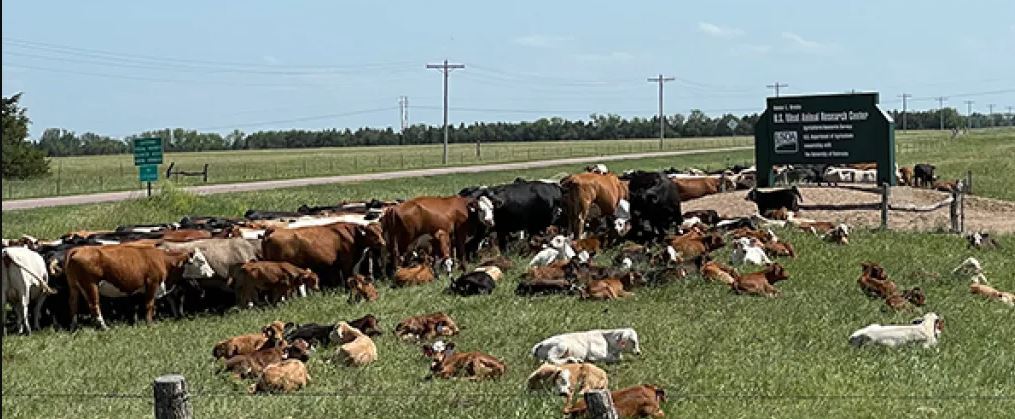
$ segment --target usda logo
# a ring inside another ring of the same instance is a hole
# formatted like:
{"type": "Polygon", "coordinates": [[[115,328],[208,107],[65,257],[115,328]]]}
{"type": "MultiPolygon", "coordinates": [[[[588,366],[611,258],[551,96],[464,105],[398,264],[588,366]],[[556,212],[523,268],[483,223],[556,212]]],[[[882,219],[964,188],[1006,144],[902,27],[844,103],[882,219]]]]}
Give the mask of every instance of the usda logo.
{"type": "Polygon", "coordinates": [[[774,152],[780,154],[788,154],[797,153],[799,149],[798,142],[798,133],[795,131],[776,131],[774,134],[774,152]]]}

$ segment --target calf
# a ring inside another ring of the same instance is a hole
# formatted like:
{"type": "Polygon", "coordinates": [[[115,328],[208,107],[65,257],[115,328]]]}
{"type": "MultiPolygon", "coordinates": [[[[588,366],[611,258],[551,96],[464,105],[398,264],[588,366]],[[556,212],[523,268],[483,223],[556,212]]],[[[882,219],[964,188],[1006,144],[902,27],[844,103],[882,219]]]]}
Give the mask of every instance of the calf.
{"type": "Polygon", "coordinates": [[[719,215],[716,210],[695,210],[693,211],[688,211],[683,213],[683,218],[698,218],[700,222],[711,226],[721,221],[721,217],[719,215]]]}
{"type": "Polygon", "coordinates": [[[288,346],[284,340],[277,340],[269,340],[265,347],[249,354],[233,356],[225,361],[223,370],[230,371],[238,378],[245,378],[258,377],[268,365],[280,362],[286,359],[296,359],[306,362],[309,358],[309,344],[301,339],[288,346]]]}
{"type": "Polygon", "coordinates": [[[897,172],[897,178],[898,182],[902,185],[909,186],[914,186],[914,173],[912,168],[908,167],[900,167],[897,172]]]}
{"type": "Polygon", "coordinates": [[[376,301],[379,298],[373,282],[362,275],[357,274],[350,276],[346,283],[350,293],[348,301],[351,303],[355,303],[364,300],[368,302],[376,301]]]}
{"type": "Polygon", "coordinates": [[[878,264],[874,262],[865,262],[861,264],[862,272],[857,282],[861,290],[870,297],[887,298],[897,293],[897,287],[895,283],[888,279],[884,269],[878,264]]]}
{"type": "Polygon", "coordinates": [[[773,242],[777,242],[778,238],[771,229],[759,230],[746,227],[741,227],[733,230],[731,233],[733,238],[738,239],[746,237],[755,239],[764,243],[773,242]]]}
{"type": "Polygon", "coordinates": [[[821,238],[825,241],[837,244],[846,245],[848,244],[849,230],[850,232],[848,225],[844,224],[839,224],[821,238]]]}
{"type": "Polygon", "coordinates": [[[427,284],[433,282],[436,278],[435,271],[431,265],[432,257],[428,256],[419,263],[410,267],[399,267],[395,272],[392,285],[396,287],[403,287],[427,284]]]}
{"type": "Polygon", "coordinates": [[[768,210],[763,213],[762,212],[762,216],[768,219],[775,220],[786,220],[790,218],[789,213],[791,212],[784,207],[780,207],[782,208],[768,210]]]}
{"type": "Polygon", "coordinates": [[[238,299],[238,304],[242,306],[252,306],[260,291],[269,292],[269,302],[276,303],[291,295],[295,289],[308,288],[312,290],[318,290],[318,275],[309,269],[303,269],[286,262],[256,261],[252,260],[230,268],[230,276],[234,278],[238,299]]]}
{"type": "Polygon", "coordinates": [[[968,248],[974,248],[982,250],[987,249],[996,249],[1001,247],[996,240],[987,233],[983,232],[976,232],[966,236],[968,243],[968,248]]]}
{"type": "Polygon", "coordinates": [[[735,280],[731,286],[733,290],[739,294],[747,294],[774,297],[779,295],[780,291],[773,285],[780,281],[789,279],[789,275],[779,263],[767,264],[763,271],[743,275],[735,280]]]}
{"type": "MultiPolygon", "coordinates": [[[[660,406],[661,403],[666,401],[665,389],[652,385],[639,385],[611,392],[614,408],[620,417],[665,417],[664,413],[660,406]]],[[[586,414],[588,408],[583,400],[578,400],[571,409],[565,408],[565,414],[569,414],[573,417],[580,417],[586,414]]]]}
{"type": "Polygon", "coordinates": [[[546,339],[534,345],[531,350],[532,356],[538,360],[548,362],[559,365],[571,362],[619,362],[622,358],[622,352],[630,352],[640,356],[641,350],[637,332],[631,328],[603,329],[561,334],[546,339]]]}
{"type": "MultiPolygon", "coordinates": [[[[2,288],[0,304],[10,303],[15,315],[18,329],[18,333],[30,334],[33,327],[38,330],[43,304],[48,296],[57,292],[49,286],[49,271],[42,256],[34,251],[25,247],[4,247],[2,251],[2,288]],[[29,323],[28,310],[34,301],[32,327],[29,323]]],[[[6,334],[6,322],[0,325],[6,334]]]]}
{"type": "Polygon", "coordinates": [[[564,260],[569,260],[577,255],[565,236],[558,235],[551,240],[548,247],[542,250],[533,257],[528,266],[546,266],[555,261],[564,260]]]}
{"type": "Polygon", "coordinates": [[[763,215],[766,211],[784,208],[795,212],[799,211],[799,202],[803,200],[802,196],[798,187],[794,186],[790,188],[770,191],[761,191],[756,188],[749,191],[744,200],[754,201],[757,206],[758,213],[763,215]]]}
{"type": "Polygon", "coordinates": [[[602,245],[606,238],[602,235],[590,235],[585,238],[573,241],[572,244],[575,251],[586,251],[589,253],[594,255],[602,250],[602,245]]]}
{"type": "Polygon", "coordinates": [[[424,354],[432,360],[430,368],[431,373],[428,378],[436,377],[446,379],[460,377],[470,381],[477,381],[489,378],[500,378],[506,371],[506,366],[503,361],[485,353],[477,352],[469,352],[455,353],[454,348],[454,343],[436,345],[443,350],[434,350],[432,346],[424,349],[424,354]]]}
{"type": "Polygon", "coordinates": [[[912,306],[925,306],[926,300],[925,294],[919,286],[911,289],[903,291],[903,294],[894,294],[885,299],[886,306],[892,310],[898,311],[906,309],[912,306]]]}
{"type": "Polygon", "coordinates": [[[935,313],[927,313],[910,325],[893,325],[883,326],[879,324],[872,324],[856,331],[849,336],[849,344],[858,347],[868,343],[878,344],[890,347],[895,347],[910,343],[921,343],[924,348],[934,347],[938,342],[938,338],[943,328],[943,320],[935,313]]]}
{"type": "Polygon", "coordinates": [[[934,173],[935,169],[935,166],[928,164],[916,164],[913,169],[913,176],[914,186],[919,187],[931,187],[937,178],[934,173]]]}
{"type": "Polygon", "coordinates": [[[712,260],[706,257],[702,257],[695,260],[699,265],[699,271],[704,278],[714,281],[720,282],[724,284],[732,286],[736,280],[740,275],[734,268],[720,264],[720,262],[712,260]]]}
{"type": "Polygon", "coordinates": [[[765,252],[774,257],[787,256],[785,257],[795,258],[795,252],[794,248],[790,243],[782,241],[775,242],[764,243],[763,247],[764,247],[765,252]]]}
{"type": "Polygon", "coordinates": [[[591,363],[584,363],[556,365],[544,362],[540,367],[530,374],[527,380],[527,389],[532,390],[541,390],[552,389],[557,395],[565,397],[565,409],[570,407],[572,398],[576,394],[581,395],[590,390],[607,390],[609,382],[608,377],[605,371],[591,363]]]}
{"type": "MultiPolygon", "coordinates": [[[[285,339],[288,341],[293,341],[297,339],[301,339],[305,340],[313,345],[321,345],[326,346],[330,345],[331,341],[330,337],[336,326],[335,324],[330,324],[326,325],[314,323],[301,324],[289,323],[285,327],[285,339]]],[[[348,321],[349,325],[359,330],[371,338],[383,334],[378,325],[379,320],[371,313],[357,319],[348,321]]]]}
{"type": "Polygon", "coordinates": [[[476,270],[466,274],[454,280],[449,287],[447,291],[462,296],[469,296],[492,293],[496,286],[496,280],[503,276],[498,267],[481,267],[476,270]]]}
{"type": "Polygon", "coordinates": [[[721,235],[714,233],[704,235],[695,232],[691,232],[677,237],[670,240],[669,244],[676,252],[677,257],[685,260],[689,260],[701,255],[706,254],[723,247],[726,244],[721,235]]]}
{"type": "Polygon", "coordinates": [[[766,253],[764,247],[757,239],[743,237],[733,241],[734,248],[731,254],[731,263],[734,265],[748,264],[761,265],[771,264],[772,262],[766,253]]]}
{"type": "Polygon", "coordinates": [[[289,393],[302,389],[310,382],[311,378],[304,362],[298,359],[289,359],[266,366],[263,370],[261,375],[256,383],[252,384],[249,388],[249,393],[265,392],[272,393],[289,393]]]}
{"type": "Polygon", "coordinates": [[[363,366],[375,362],[378,358],[376,346],[371,338],[358,329],[351,326],[345,322],[339,322],[330,335],[330,340],[342,343],[335,353],[335,360],[348,366],[363,366]]]}
{"type": "Polygon", "coordinates": [[[394,333],[399,337],[403,339],[417,339],[428,340],[440,336],[453,336],[459,333],[460,330],[453,319],[448,315],[442,312],[431,313],[431,314],[415,316],[405,319],[396,325],[394,333]]]}
{"type": "Polygon", "coordinates": [[[592,281],[587,284],[580,292],[580,298],[585,299],[612,300],[634,295],[630,290],[639,285],[643,285],[646,283],[641,273],[630,272],[618,278],[611,278],[592,281]]]}
{"type": "Polygon", "coordinates": [[[936,181],[932,183],[932,188],[938,191],[947,192],[959,192],[964,190],[964,184],[961,180],[958,179],[950,181],[936,181]]]}
{"type": "Polygon", "coordinates": [[[274,321],[263,328],[261,333],[243,335],[237,336],[218,342],[214,347],[212,353],[214,358],[229,358],[237,355],[250,354],[260,349],[270,340],[274,340],[284,336],[285,325],[279,321],[274,321]]]}

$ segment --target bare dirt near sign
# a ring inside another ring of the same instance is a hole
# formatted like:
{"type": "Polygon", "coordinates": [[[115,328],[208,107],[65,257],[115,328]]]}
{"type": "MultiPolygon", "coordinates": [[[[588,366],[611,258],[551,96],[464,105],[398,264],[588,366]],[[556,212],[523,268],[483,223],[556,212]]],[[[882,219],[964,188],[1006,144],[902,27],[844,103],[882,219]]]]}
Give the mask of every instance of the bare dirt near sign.
{"type": "MultiPolygon", "coordinates": [[[[800,216],[824,221],[843,222],[853,226],[876,227],[880,225],[880,193],[847,188],[826,188],[806,187],[800,189],[804,198],[800,216]],[[844,209],[807,209],[816,206],[848,206],[844,209]],[[855,208],[855,206],[867,206],[870,208],[855,208]]],[[[966,195],[966,212],[965,225],[967,231],[987,231],[995,233],[1015,233],[1015,202],[966,195]]],[[[895,230],[922,231],[942,231],[948,229],[949,217],[949,207],[945,206],[937,210],[928,212],[889,211],[889,228],[895,230]]],[[[714,209],[724,216],[748,216],[757,212],[754,203],[744,199],[746,192],[739,191],[703,197],[683,203],[683,210],[714,209]]],[[[893,187],[891,194],[891,203],[898,204],[931,205],[947,198],[949,194],[931,190],[906,187],[893,187]]]]}

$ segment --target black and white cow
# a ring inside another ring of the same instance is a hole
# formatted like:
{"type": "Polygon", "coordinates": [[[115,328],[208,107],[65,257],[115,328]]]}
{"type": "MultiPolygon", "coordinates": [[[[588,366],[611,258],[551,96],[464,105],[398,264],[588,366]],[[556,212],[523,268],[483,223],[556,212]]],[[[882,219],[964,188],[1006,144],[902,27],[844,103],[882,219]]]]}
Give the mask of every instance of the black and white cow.
{"type": "Polygon", "coordinates": [[[523,231],[530,234],[535,234],[543,231],[557,221],[562,212],[562,188],[557,184],[539,181],[528,181],[521,179],[516,179],[513,183],[491,187],[476,187],[466,188],[459,192],[459,196],[474,197],[487,196],[494,204],[494,218],[498,223],[493,227],[497,234],[497,245],[502,251],[506,250],[509,237],[512,233],[523,231]]]}
{"type": "Polygon", "coordinates": [[[631,219],[632,231],[628,234],[633,234],[635,238],[640,238],[650,240],[665,234],[674,225],[679,225],[682,221],[680,194],[677,185],[660,172],[636,171],[624,176],[629,182],[629,198],[631,209],[631,219]]]}

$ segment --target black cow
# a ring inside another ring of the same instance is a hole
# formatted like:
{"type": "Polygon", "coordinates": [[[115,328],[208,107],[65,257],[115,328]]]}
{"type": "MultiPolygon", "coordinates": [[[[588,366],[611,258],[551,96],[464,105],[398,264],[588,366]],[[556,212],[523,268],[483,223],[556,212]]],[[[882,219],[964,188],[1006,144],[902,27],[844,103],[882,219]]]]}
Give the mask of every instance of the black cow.
{"type": "Polygon", "coordinates": [[[932,187],[937,177],[935,174],[935,166],[928,164],[916,164],[914,167],[914,184],[918,187],[924,186],[928,187],[932,187]]]}
{"type": "Polygon", "coordinates": [[[782,208],[784,207],[794,212],[799,211],[799,202],[803,200],[802,196],[797,186],[793,186],[790,188],[782,189],[765,192],[761,191],[756,188],[749,191],[744,200],[754,201],[757,206],[759,214],[763,214],[767,211],[782,208]]]}
{"type": "Polygon", "coordinates": [[[460,196],[476,198],[486,195],[494,204],[494,218],[496,222],[494,229],[497,234],[497,245],[501,251],[506,251],[509,238],[512,233],[524,231],[530,234],[537,234],[557,222],[562,210],[562,189],[558,184],[536,181],[528,181],[518,178],[513,183],[491,187],[472,187],[463,189],[459,192],[460,196]]]}
{"type": "Polygon", "coordinates": [[[488,273],[480,271],[474,271],[466,274],[454,280],[448,288],[448,292],[463,296],[468,296],[492,293],[496,285],[494,279],[488,273]]]}
{"type": "Polygon", "coordinates": [[[651,240],[665,234],[670,227],[675,224],[679,225],[682,221],[680,194],[677,185],[660,172],[635,171],[628,176],[629,182],[629,199],[631,211],[631,220],[633,237],[651,240]]]}

